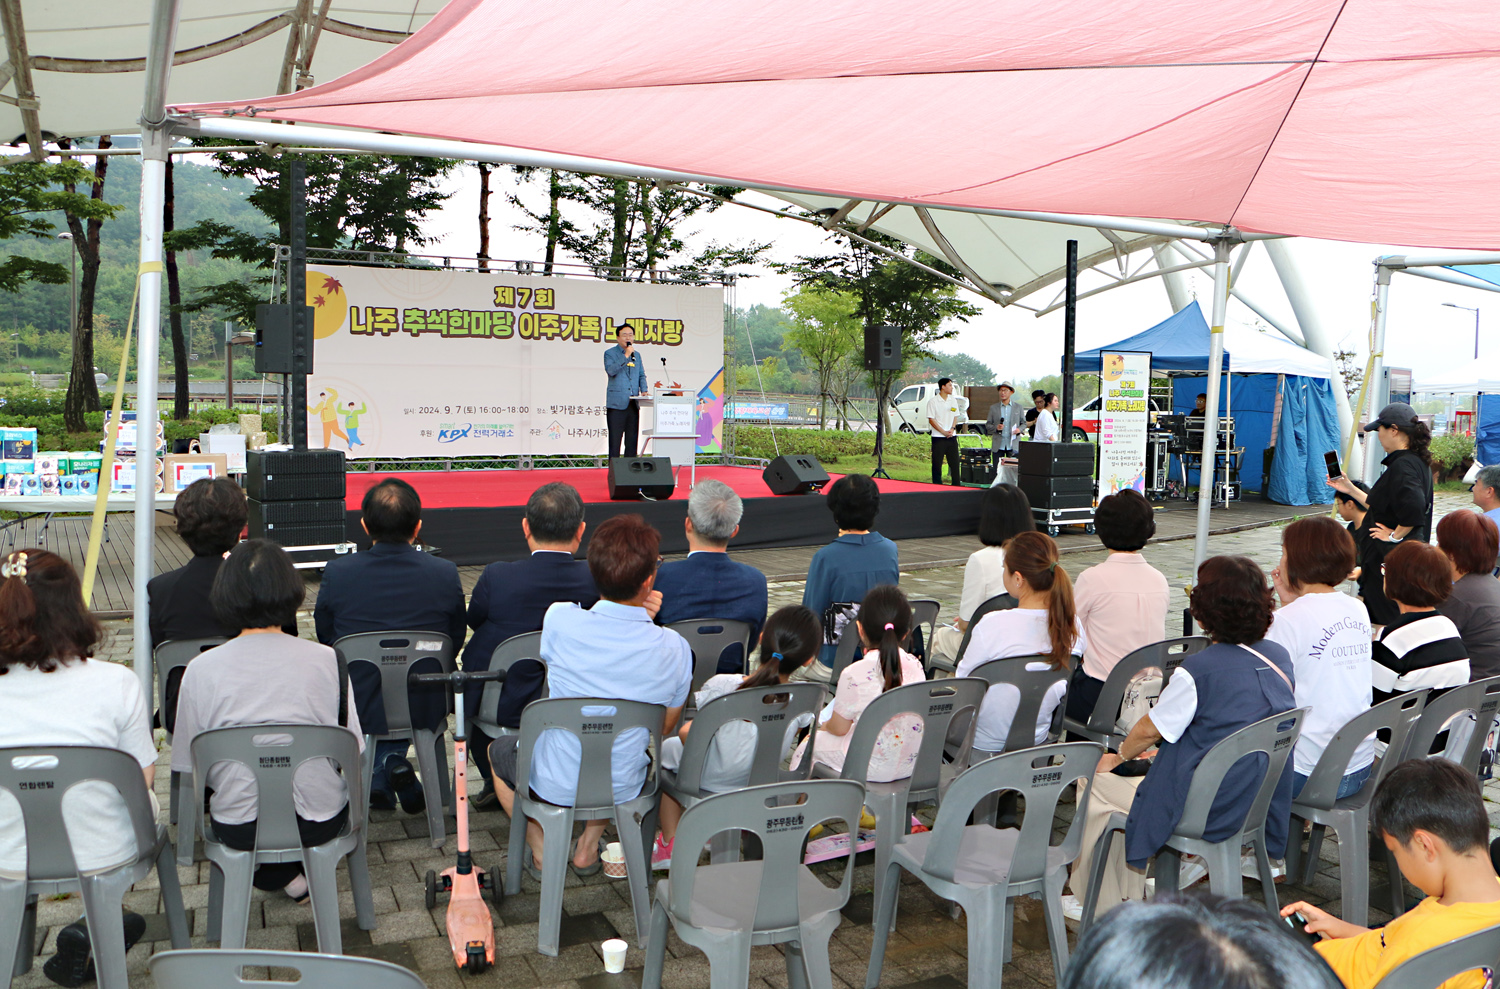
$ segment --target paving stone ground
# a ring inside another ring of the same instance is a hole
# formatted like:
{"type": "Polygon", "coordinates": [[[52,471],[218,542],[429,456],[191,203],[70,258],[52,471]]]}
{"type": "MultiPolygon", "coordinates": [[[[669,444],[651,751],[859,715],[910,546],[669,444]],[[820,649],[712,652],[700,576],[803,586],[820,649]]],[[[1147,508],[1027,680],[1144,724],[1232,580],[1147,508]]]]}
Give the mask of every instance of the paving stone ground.
{"type": "MultiPolygon", "coordinates": [[[[526,877],[522,893],[493,908],[499,961],[492,971],[471,977],[454,969],[445,934],[444,902],[431,912],[424,907],[424,874],[451,865],[455,851],[452,816],[447,820],[448,841],[440,851],[431,848],[424,817],[378,811],[371,814],[368,855],[379,926],[369,933],[357,929],[344,868],[339,872],[345,953],[385,959],[413,969],[431,988],[465,986],[573,989],[609,989],[638,986],[643,955],[634,945],[635,927],[626,884],[599,876],[582,880],[569,874],[563,900],[564,924],[561,952],[555,959],[536,952],[539,886],[526,877]],[[623,976],[605,976],[598,942],[617,934],[632,943],[623,976]]],[[[900,892],[898,926],[891,936],[880,986],[916,989],[961,989],[967,978],[967,935],[963,917],[950,917],[949,906],[907,875],[900,892]]],[[[855,861],[853,896],[829,949],[835,987],[863,987],[872,937],[873,865],[865,854],[855,861]]],[[[284,894],[254,893],[247,942],[248,947],[314,950],[311,908],[291,902],[284,894]]],[[[1039,902],[1024,898],[1015,902],[1013,961],[1003,971],[1006,987],[1048,987],[1056,985],[1039,902]]],[[[127,956],[134,986],[150,986],[145,966],[151,953],[169,948],[155,875],[126,895],[125,906],[149,917],[147,937],[127,956]]],[[[54,951],[57,930],[81,915],[77,897],[45,900],[38,907],[38,954],[32,971],[11,983],[19,989],[48,985],[39,966],[54,951]]],[[[1289,881],[1277,888],[1281,903],[1303,899],[1340,913],[1336,841],[1330,835],[1311,883],[1289,881]]],[[[1169,633],[1176,633],[1192,561],[1192,543],[1188,541],[1151,546],[1146,553],[1174,587],[1169,633]]],[[[482,867],[503,869],[509,833],[509,819],[497,811],[471,815],[475,859],[482,867]]],[[[1211,553],[1246,553],[1269,569],[1279,557],[1280,527],[1272,526],[1212,538],[1211,553]]],[[[664,987],[678,989],[708,985],[706,957],[674,936],[669,937],[664,987]]],[[[904,574],[903,584],[911,595],[940,599],[948,618],[959,597],[962,566],[904,574]]],[[[196,946],[205,946],[208,863],[178,869],[196,946]]],[[[752,956],[750,985],[755,989],[785,989],[787,982],[782,953],[775,947],[757,947],[752,956]]],[[[129,662],[130,622],[110,622],[111,641],[103,658],[129,662]]],[[[1389,919],[1377,909],[1389,898],[1383,865],[1371,865],[1371,922],[1389,919]]],[[[800,600],[801,582],[787,581],[771,585],[771,607],[800,600]]],[[[1069,553],[1064,564],[1074,575],[1103,557],[1103,551],[1069,553]]],[[[166,807],[169,749],[164,744],[155,787],[166,807]]],[[[1500,782],[1484,787],[1493,825],[1500,825],[1500,782]]],[[[1438,514],[1463,506],[1466,496],[1439,495],[1438,514]]],[[[1071,819],[1072,805],[1064,804],[1054,824],[1060,833],[1071,819]]],[[[1246,879],[1244,894],[1259,900],[1260,884],[1246,879]]],[[[840,862],[818,867],[830,883],[840,862]]],[[[312,634],[309,614],[301,620],[305,635],[312,634]]]]}

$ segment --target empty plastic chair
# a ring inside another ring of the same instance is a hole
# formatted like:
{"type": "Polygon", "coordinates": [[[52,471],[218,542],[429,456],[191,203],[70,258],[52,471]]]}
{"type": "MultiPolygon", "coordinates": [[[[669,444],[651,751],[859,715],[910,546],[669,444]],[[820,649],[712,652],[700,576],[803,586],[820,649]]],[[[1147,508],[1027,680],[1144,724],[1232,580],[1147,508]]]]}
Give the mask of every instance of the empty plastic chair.
{"type": "Polygon", "coordinates": [[[245,945],[255,867],[267,863],[302,862],[307,879],[319,951],[338,955],[342,950],[336,870],[340,860],[347,856],[351,889],[360,930],[375,930],[376,921],[366,855],[365,790],[361,776],[362,765],[356,736],[347,728],[323,725],[271,724],[214,729],[195,736],[191,749],[194,771],[194,809],[204,808],[208,771],[221,761],[240,765],[254,775],[257,795],[257,825],[254,852],[230,848],[217,839],[206,814],[194,814],[204,841],[204,854],[215,867],[210,873],[208,939],[218,939],[222,948],[239,949],[245,945]],[[349,794],[348,823],[341,834],[326,844],[303,848],[292,787],[298,768],[313,760],[329,760],[341,770],[349,794]]]}
{"type": "Polygon", "coordinates": [[[730,646],[739,644],[743,668],[748,673],[751,627],[747,622],[712,618],[679,621],[666,626],[682,635],[688,642],[694,657],[693,675],[689,698],[700,689],[705,681],[717,673],[720,656],[730,646]]]}
{"type": "Polygon", "coordinates": [[[254,950],[192,949],[158,953],[151,958],[149,968],[156,989],[227,989],[231,987],[267,987],[271,989],[285,989],[289,986],[302,986],[306,989],[425,989],[425,983],[413,972],[396,964],[367,958],[289,951],[254,950]],[[242,971],[245,967],[291,969],[298,974],[297,980],[247,979],[242,971]]]}
{"type": "MultiPolygon", "coordinates": [[[[181,679],[189,662],[203,652],[227,641],[223,636],[190,639],[170,640],[162,643],[153,650],[153,662],[157,691],[156,702],[162,727],[166,730],[166,743],[171,744],[175,726],[176,702],[181,679]]],[[[169,823],[175,825],[178,820],[179,796],[183,774],[170,771],[169,790],[169,823]]]]}
{"type": "Polygon", "coordinates": [[[1500,970],[1500,926],[1494,926],[1453,940],[1425,951],[1407,960],[1390,971],[1373,989],[1436,989],[1452,977],[1477,969],[1488,969],[1492,973],[1500,970]]]}
{"type": "MultiPolygon", "coordinates": [[[[1042,706],[1050,693],[1061,683],[1064,689],[1052,715],[1046,741],[1055,740],[1060,731],[1066,704],[1066,686],[1071,674],[1067,668],[1052,669],[1048,657],[1033,655],[992,660],[980,664],[969,673],[970,677],[984,680],[991,688],[1005,684],[1016,689],[1020,696],[1005,742],[1004,752],[1037,746],[1036,728],[1042,706]],[[1028,670],[1027,664],[1049,664],[1046,670],[1028,670]]],[[[977,742],[970,755],[970,761],[986,758],[996,753],[980,748],[977,742]]],[[[998,691],[987,691],[986,702],[996,704],[998,691]]]]}
{"type": "Polygon", "coordinates": [[[1085,723],[1065,716],[1063,726],[1065,731],[1103,744],[1111,751],[1116,751],[1126,736],[1117,729],[1123,700],[1130,681],[1143,671],[1154,668],[1162,671],[1163,687],[1172,670],[1184,659],[1201,651],[1209,645],[1209,640],[1201,635],[1167,639],[1144,646],[1121,658],[1106,678],[1092,713],[1085,723]]]}
{"type": "Polygon", "coordinates": [[[828,943],[852,888],[853,856],[848,859],[839,887],[828,888],[803,863],[803,846],[812,827],[825,822],[840,822],[852,834],[857,830],[864,788],[846,779],[771,784],[708,797],[687,810],[679,824],[669,877],[658,881],[650,921],[641,989],[661,989],[669,922],[680,938],[709,956],[711,989],[748,986],[752,945],[784,943],[788,984],[799,989],[833,989],[828,943]],[[762,860],[700,866],[700,849],[724,831],[747,831],[760,839],[762,860]]]}
{"type": "Polygon", "coordinates": [[[934,599],[911,599],[910,604],[913,616],[911,626],[913,630],[922,630],[923,653],[920,657],[931,679],[933,644],[933,640],[941,612],[941,603],[934,599]]]}
{"type": "Polygon", "coordinates": [[[13,959],[11,971],[17,975],[29,972],[35,949],[37,897],[79,892],[90,934],[99,984],[103,989],[127,989],[126,954],[121,918],[123,895],[154,868],[158,873],[172,944],[184,948],[189,945],[189,931],[166,827],[155,822],[140,766],[132,756],[117,750],[78,745],[0,748],[0,788],[19,803],[26,834],[27,862],[25,879],[0,877],[0,960],[13,959]],[[127,808],[138,851],[135,861],[80,877],[64,819],[64,797],[73,786],[94,780],[117,789],[127,808]]]}
{"type": "Polygon", "coordinates": [[[966,915],[970,989],[1000,989],[1002,970],[1011,946],[1012,898],[1032,894],[1041,897],[1056,978],[1059,982],[1069,957],[1061,898],[1070,865],[1078,858],[1094,772],[1103,750],[1098,743],[1080,742],[1043,746],[1003,754],[974,765],[951,782],[932,831],[905,836],[896,843],[886,875],[877,877],[878,894],[871,959],[865,986],[878,987],[899,886],[899,869],[911,872],[937,895],[962,905],[966,915]],[[976,807],[1005,791],[1025,796],[1025,815],[1020,828],[996,828],[987,823],[967,824],[976,807]],[[1055,812],[1061,794],[1083,779],[1072,821],[1060,844],[1051,843],[1055,812]]]}
{"type": "MultiPolygon", "coordinates": [[[[543,690],[541,696],[546,697],[545,666],[540,654],[541,631],[537,631],[513,636],[500,643],[493,652],[488,669],[492,671],[503,671],[508,673],[516,663],[529,660],[543,666],[543,690]]],[[[498,711],[503,689],[503,682],[489,682],[484,684],[479,705],[471,725],[491,739],[517,734],[520,728],[499,725],[498,720],[498,711]]]]}

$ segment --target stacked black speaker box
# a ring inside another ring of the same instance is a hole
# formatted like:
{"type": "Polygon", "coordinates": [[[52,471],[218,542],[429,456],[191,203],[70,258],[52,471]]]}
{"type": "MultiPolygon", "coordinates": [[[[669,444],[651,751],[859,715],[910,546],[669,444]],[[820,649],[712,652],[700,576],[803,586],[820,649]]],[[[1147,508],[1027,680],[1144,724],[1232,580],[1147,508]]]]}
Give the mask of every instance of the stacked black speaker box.
{"type": "Polygon", "coordinates": [[[320,450],[247,451],[247,493],[249,497],[249,533],[252,538],[266,538],[285,546],[314,546],[346,542],[345,459],[343,451],[320,450]]]}
{"type": "Polygon", "coordinates": [[[816,457],[809,455],[788,455],[776,458],[763,470],[763,481],[774,495],[808,494],[820,491],[831,479],[816,457]]]}
{"type": "Polygon", "coordinates": [[[991,450],[987,447],[965,447],[960,449],[960,482],[967,484],[992,484],[995,474],[991,450]]]}
{"type": "Polygon", "coordinates": [[[1019,486],[1035,509],[1075,509],[1092,507],[1094,490],[1095,445],[1086,443],[1025,442],[1021,444],[1018,459],[1019,486]]]}

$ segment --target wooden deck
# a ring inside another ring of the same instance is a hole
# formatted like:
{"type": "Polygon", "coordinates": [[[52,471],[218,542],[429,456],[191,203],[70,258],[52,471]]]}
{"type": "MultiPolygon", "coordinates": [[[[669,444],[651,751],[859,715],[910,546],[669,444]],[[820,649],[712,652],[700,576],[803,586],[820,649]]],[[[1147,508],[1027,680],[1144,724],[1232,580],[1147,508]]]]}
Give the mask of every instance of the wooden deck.
{"type": "MultiPolygon", "coordinates": [[[[107,541],[102,541],[92,603],[95,613],[106,618],[129,617],[133,610],[134,513],[109,513],[106,517],[107,541]]],[[[6,550],[29,547],[40,547],[57,553],[72,563],[82,573],[86,558],[91,517],[82,515],[54,516],[43,535],[43,517],[32,518],[23,523],[0,530],[0,546],[6,550]]],[[[193,555],[176,532],[170,512],[156,512],[154,574],[175,569],[185,564],[193,555]]]]}

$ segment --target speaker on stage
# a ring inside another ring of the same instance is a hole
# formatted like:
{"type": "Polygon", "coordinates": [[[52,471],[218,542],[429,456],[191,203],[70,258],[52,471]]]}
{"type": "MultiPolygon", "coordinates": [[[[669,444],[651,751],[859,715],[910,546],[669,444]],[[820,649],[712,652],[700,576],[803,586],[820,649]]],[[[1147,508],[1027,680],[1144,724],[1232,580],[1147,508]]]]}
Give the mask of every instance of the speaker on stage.
{"type": "Polygon", "coordinates": [[[659,500],[670,499],[675,489],[675,480],[670,459],[666,457],[620,457],[609,460],[607,479],[609,498],[613,500],[636,500],[644,497],[659,500]]]}
{"type": "Polygon", "coordinates": [[[813,455],[791,455],[778,457],[763,470],[763,480],[774,495],[804,494],[819,491],[828,483],[830,477],[813,455]]]}
{"type": "Polygon", "coordinates": [[[886,324],[865,327],[865,362],[864,366],[866,370],[899,370],[902,365],[902,344],[900,327],[886,324]]]}
{"type": "MultiPolygon", "coordinates": [[[[293,338],[292,325],[292,307],[288,305],[261,304],[256,307],[256,345],[254,349],[254,365],[257,373],[282,373],[286,374],[311,373],[313,368],[311,347],[304,347],[300,354],[293,338]]],[[[307,327],[312,328],[314,316],[312,307],[304,306],[307,327]]]]}

